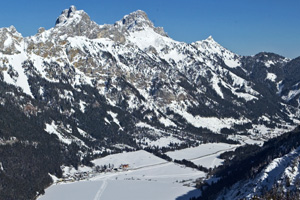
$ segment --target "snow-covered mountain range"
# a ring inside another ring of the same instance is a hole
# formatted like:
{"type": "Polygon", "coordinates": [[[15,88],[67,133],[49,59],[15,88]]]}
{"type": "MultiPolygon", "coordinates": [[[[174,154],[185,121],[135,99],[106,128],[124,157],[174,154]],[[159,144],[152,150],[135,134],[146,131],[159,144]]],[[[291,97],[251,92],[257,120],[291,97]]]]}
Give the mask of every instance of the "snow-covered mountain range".
{"type": "MultiPolygon", "coordinates": [[[[239,135],[257,140],[266,140],[293,129],[299,123],[300,113],[299,107],[300,103],[300,57],[292,60],[273,53],[262,53],[252,56],[240,56],[221,46],[212,37],[189,44],[172,40],[161,27],[155,27],[145,12],[139,10],[128,15],[111,25],[99,25],[90,19],[88,14],[72,6],[62,12],[57,19],[54,27],[48,30],[40,28],[35,36],[23,37],[13,26],[0,29],[0,83],[1,87],[0,106],[4,113],[0,138],[0,144],[25,144],[37,148],[48,140],[51,145],[60,145],[62,149],[73,153],[73,157],[68,159],[63,156],[59,164],[79,163],[93,156],[129,149],[136,149],[156,147],[163,148],[183,147],[187,145],[196,145],[207,141],[235,143],[239,142],[239,135]],[[18,120],[21,128],[25,122],[32,125],[24,130],[12,131],[11,122],[18,120]],[[33,130],[29,127],[36,127],[37,131],[26,137],[26,131],[33,130]],[[40,141],[40,137],[49,138],[40,141]]],[[[0,161],[4,169],[11,164],[2,157],[0,161]]]]}

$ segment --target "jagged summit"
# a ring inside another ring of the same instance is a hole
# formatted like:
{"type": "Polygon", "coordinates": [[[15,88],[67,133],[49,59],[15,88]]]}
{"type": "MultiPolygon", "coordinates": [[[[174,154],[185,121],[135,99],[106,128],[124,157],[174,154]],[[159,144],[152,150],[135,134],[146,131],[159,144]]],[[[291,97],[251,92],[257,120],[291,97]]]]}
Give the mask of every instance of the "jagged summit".
{"type": "Polygon", "coordinates": [[[120,21],[123,27],[124,25],[127,29],[128,30],[136,29],[136,28],[151,27],[153,28],[154,26],[152,22],[149,19],[147,15],[144,11],[140,10],[138,10],[136,11],[131,13],[131,14],[124,16],[122,20],[120,21]]]}
{"type": "Polygon", "coordinates": [[[138,11],[133,12],[128,15],[126,15],[119,21],[115,23],[115,26],[120,29],[125,30],[130,32],[139,31],[145,30],[146,28],[150,28],[154,30],[157,33],[163,36],[168,36],[167,34],[162,27],[155,27],[153,23],[148,17],[148,16],[145,11],[140,10],[136,10],[138,11]]]}
{"type": "Polygon", "coordinates": [[[14,26],[11,26],[7,28],[0,28],[0,52],[6,54],[15,54],[20,53],[21,48],[20,46],[21,42],[23,39],[22,35],[18,32],[14,26]]]}
{"type": "Polygon", "coordinates": [[[145,30],[148,28],[153,29],[157,33],[163,36],[167,36],[162,27],[155,27],[153,23],[149,19],[146,13],[142,10],[138,10],[129,14],[124,16],[123,18],[112,25],[107,24],[105,25],[99,25],[95,22],[91,20],[89,16],[85,11],[81,10],[77,10],[75,6],[70,6],[70,8],[63,10],[60,16],[57,18],[54,29],[51,34],[53,36],[60,36],[64,35],[69,36],[85,36],[90,39],[103,38],[109,38],[116,42],[125,43],[125,36],[130,32],[140,31],[145,30]]]}
{"type": "Polygon", "coordinates": [[[4,34],[8,33],[12,34],[18,37],[22,37],[21,32],[20,34],[12,24],[10,27],[6,27],[0,28],[0,33],[6,33],[4,34]]]}
{"type": "Polygon", "coordinates": [[[97,38],[97,32],[99,32],[99,25],[90,19],[89,15],[84,11],[82,10],[77,10],[75,6],[71,5],[70,8],[63,10],[61,14],[57,19],[55,25],[54,30],[51,35],[56,35],[61,36],[59,35],[78,36],[85,36],[91,39],[93,38],[97,38]]]}
{"type": "Polygon", "coordinates": [[[74,5],[70,6],[70,7],[71,8],[63,10],[61,14],[57,19],[55,25],[62,24],[60,23],[65,23],[67,19],[71,18],[77,10],[75,6],[74,5]]]}
{"type": "Polygon", "coordinates": [[[56,28],[58,26],[70,26],[68,25],[74,26],[78,25],[82,26],[86,24],[89,25],[92,23],[97,24],[94,22],[92,22],[89,16],[85,11],[81,10],[77,10],[75,6],[71,5],[69,9],[67,9],[63,10],[61,14],[57,19],[55,24],[56,28]]]}
{"type": "Polygon", "coordinates": [[[215,44],[219,45],[214,39],[211,34],[209,37],[203,40],[197,41],[192,43],[192,44],[197,45],[205,43],[208,44],[208,43],[211,44],[215,44]]]}
{"type": "Polygon", "coordinates": [[[215,41],[211,35],[205,40],[214,42],[215,41]]]}

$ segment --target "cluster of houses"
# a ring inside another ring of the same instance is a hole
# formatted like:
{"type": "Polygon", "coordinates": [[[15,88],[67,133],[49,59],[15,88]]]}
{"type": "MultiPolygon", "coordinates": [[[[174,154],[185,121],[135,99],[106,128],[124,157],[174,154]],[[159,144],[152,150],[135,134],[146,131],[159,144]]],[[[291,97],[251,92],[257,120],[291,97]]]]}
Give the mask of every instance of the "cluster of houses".
{"type": "Polygon", "coordinates": [[[98,165],[94,167],[94,170],[99,173],[108,172],[116,172],[121,171],[128,170],[129,166],[129,164],[122,164],[117,168],[116,169],[112,163],[112,165],[110,164],[108,165],[100,166],[98,165]]]}
{"type": "Polygon", "coordinates": [[[122,164],[117,168],[115,168],[113,164],[108,164],[110,165],[100,165],[102,166],[97,165],[92,168],[92,171],[79,171],[75,173],[64,175],[63,178],[57,180],[57,183],[64,182],[73,182],[82,180],[86,180],[102,173],[114,172],[125,171],[129,169],[129,164],[122,164]]]}

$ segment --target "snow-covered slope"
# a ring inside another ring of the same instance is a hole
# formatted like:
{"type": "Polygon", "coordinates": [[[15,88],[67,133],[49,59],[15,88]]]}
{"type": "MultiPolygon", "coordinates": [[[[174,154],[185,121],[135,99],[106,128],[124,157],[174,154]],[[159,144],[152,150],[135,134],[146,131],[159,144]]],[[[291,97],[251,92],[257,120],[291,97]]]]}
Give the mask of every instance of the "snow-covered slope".
{"type": "Polygon", "coordinates": [[[179,150],[167,152],[166,154],[173,159],[181,160],[185,159],[191,161],[197,165],[202,165],[203,167],[210,168],[214,168],[214,167],[222,164],[222,159],[218,158],[220,154],[226,151],[231,151],[235,149],[239,145],[231,145],[223,143],[206,143],[208,144],[203,144],[197,147],[182,149],[184,150],[179,150]]]}
{"type": "MultiPolygon", "coordinates": [[[[169,37],[161,27],[155,27],[145,12],[139,10],[125,16],[114,24],[99,25],[90,19],[89,15],[73,6],[63,11],[57,19],[54,27],[47,30],[40,28],[35,36],[23,37],[14,27],[0,28],[0,82],[1,86],[0,103],[2,109],[12,105],[22,115],[46,134],[53,139],[52,144],[60,144],[62,153],[66,150],[77,155],[62,159],[60,164],[67,162],[76,165],[81,162],[88,162],[92,156],[101,156],[126,150],[134,150],[144,148],[159,150],[173,150],[208,142],[218,142],[239,143],[237,135],[244,135],[250,140],[267,140],[295,127],[299,121],[300,114],[299,107],[299,58],[292,60],[270,53],[260,53],[254,56],[240,56],[223,47],[211,37],[190,44],[176,41],[169,37]]],[[[18,141],[26,141],[26,138],[5,129],[13,126],[5,124],[2,139],[8,142],[12,136],[18,141]]],[[[33,144],[38,144],[31,138],[27,138],[33,144]]],[[[14,114],[12,118],[19,116],[14,114]]]]}
{"type": "MultiPolygon", "coordinates": [[[[250,132],[257,137],[262,137],[275,127],[289,128],[286,124],[294,125],[292,121],[285,118],[298,118],[293,106],[288,105],[288,101],[300,94],[293,88],[281,101],[278,97],[275,89],[282,80],[282,76],[271,70],[276,65],[284,65],[289,60],[275,57],[270,59],[255,60],[262,63],[268,71],[263,79],[270,83],[268,87],[251,78],[254,72],[247,64],[251,58],[244,58],[229,51],[216,42],[211,36],[207,39],[190,44],[174,41],[160,28],[156,28],[144,12],[139,10],[128,15],[113,25],[99,25],[92,21],[86,13],[72,6],[63,11],[56,21],[56,26],[48,30],[41,28],[35,36],[24,38],[13,28],[2,28],[2,38],[1,42],[4,46],[4,50],[11,46],[12,50],[1,53],[3,81],[22,88],[24,93],[36,98],[42,94],[32,94],[32,87],[42,87],[37,83],[27,81],[36,76],[50,82],[61,82],[70,85],[74,88],[86,85],[96,88],[102,96],[106,98],[110,105],[115,106],[125,105],[128,112],[132,113],[137,111],[144,116],[139,120],[150,123],[155,118],[161,127],[184,127],[186,122],[191,127],[206,129],[219,134],[222,129],[230,129],[230,132],[250,132]],[[251,122],[255,124],[263,124],[266,128],[256,129],[250,126],[243,126],[251,122]],[[24,61],[32,63],[31,70],[24,71],[24,61]],[[266,115],[270,121],[258,121],[257,119],[266,115]],[[150,111],[147,115],[144,111],[150,111]]],[[[74,100],[83,102],[84,100],[70,99],[72,105],[74,100]]]]}
{"type": "Polygon", "coordinates": [[[240,181],[234,185],[228,190],[224,193],[221,193],[218,199],[250,199],[256,196],[261,196],[275,188],[275,193],[281,193],[281,196],[288,191],[291,192],[296,191],[299,186],[299,167],[300,151],[300,147],[281,157],[275,159],[269,164],[259,173],[252,179],[244,180],[240,181]]]}
{"type": "MultiPolygon", "coordinates": [[[[169,162],[168,162],[149,153],[144,151],[137,151],[111,155],[103,158],[94,160],[95,166],[115,166],[112,168],[118,168],[118,171],[115,170],[97,174],[90,171],[91,176],[88,180],[77,182],[57,183],[46,190],[45,195],[39,197],[40,200],[57,199],[55,200],[72,199],[92,199],[104,199],[111,200],[120,198],[136,200],[143,199],[172,200],[184,195],[194,190],[193,183],[197,177],[203,177],[205,173],[169,162]],[[122,164],[129,164],[128,168],[123,170],[118,167],[122,164]]],[[[192,193],[190,197],[194,195],[199,196],[200,191],[192,193]]]]}

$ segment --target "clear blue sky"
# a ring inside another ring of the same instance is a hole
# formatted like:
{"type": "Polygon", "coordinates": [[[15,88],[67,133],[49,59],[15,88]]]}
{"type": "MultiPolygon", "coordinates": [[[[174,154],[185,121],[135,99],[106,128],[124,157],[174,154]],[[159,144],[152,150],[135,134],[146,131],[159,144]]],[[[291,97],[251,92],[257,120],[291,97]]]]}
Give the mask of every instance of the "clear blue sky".
{"type": "Polygon", "coordinates": [[[54,26],[55,21],[63,9],[67,8],[71,5],[75,5],[77,9],[84,10],[90,15],[91,19],[100,24],[111,24],[120,19],[125,15],[139,9],[144,10],[156,26],[162,26],[172,39],[189,43],[196,41],[206,39],[210,34],[220,44],[230,50],[241,55],[253,55],[261,51],[274,52],[287,57],[292,58],[300,56],[300,0],[150,0],[60,0],[4,0],[1,2],[0,15],[0,27],[7,27],[13,24],[23,36],[27,36],[34,35],[39,27],[44,27],[48,29],[54,26]]]}

